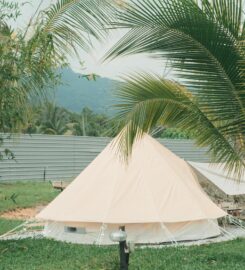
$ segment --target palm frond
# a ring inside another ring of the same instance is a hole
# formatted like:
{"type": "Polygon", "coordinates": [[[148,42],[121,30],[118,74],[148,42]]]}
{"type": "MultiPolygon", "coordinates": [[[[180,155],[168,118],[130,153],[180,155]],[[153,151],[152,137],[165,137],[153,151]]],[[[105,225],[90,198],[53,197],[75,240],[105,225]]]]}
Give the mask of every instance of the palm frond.
{"type": "MultiPolygon", "coordinates": [[[[151,52],[167,60],[174,73],[187,88],[195,95],[199,97],[199,103],[203,108],[208,106],[211,114],[215,113],[220,118],[229,116],[230,120],[237,119],[245,119],[245,106],[244,70],[245,58],[237,41],[236,36],[232,34],[238,27],[242,6],[240,1],[229,1],[236,3],[232,5],[233,10],[230,15],[224,18],[227,9],[220,7],[224,1],[212,1],[213,5],[210,4],[210,9],[207,13],[207,3],[205,9],[198,5],[196,1],[190,0],[174,0],[170,2],[167,0],[157,0],[149,1],[145,0],[137,1],[133,0],[119,16],[120,22],[115,25],[132,29],[106,54],[107,58],[136,53],[151,52]],[[226,25],[231,18],[229,27],[226,25]]],[[[211,1],[203,1],[208,3],[211,1]]]]}
{"type": "Polygon", "coordinates": [[[70,51],[71,53],[71,45],[73,44],[86,49],[91,46],[90,35],[97,38],[101,38],[106,31],[102,31],[109,22],[114,13],[112,12],[113,8],[112,1],[110,0],[58,0],[55,4],[51,5],[46,11],[41,12],[40,16],[38,17],[40,21],[36,23],[40,28],[41,33],[52,36],[53,43],[56,48],[62,48],[66,53],[70,51]]]}
{"type": "Polygon", "coordinates": [[[214,19],[227,29],[233,36],[237,38],[241,37],[242,33],[243,17],[244,1],[242,0],[233,1],[227,0],[201,0],[200,3],[201,7],[202,7],[204,12],[210,17],[214,19]]]}
{"type": "MultiPolygon", "coordinates": [[[[128,141],[131,142],[130,132],[138,134],[139,130],[146,131],[156,123],[155,118],[165,124],[173,125],[177,127],[194,130],[199,145],[210,145],[210,150],[217,161],[228,162],[230,169],[233,163],[238,167],[244,163],[245,141],[245,76],[244,18],[243,13],[244,1],[214,0],[203,0],[199,1],[189,0],[154,0],[150,1],[144,0],[131,0],[119,15],[119,21],[114,24],[118,27],[130,28],[130,31],[106,54],[105,59],[110,59],[114,57],[138,53],[153,53],[153,57],[161,57],[166,60],[174,75],[179,81],[192,95],[192,103],[188,105],[188,110],[180,111],[180,105],[176,104],[176,97],[167,103],[166,98],[160,101],[147,98],[143,103],[139,102],[141,94],[143,99],[147,89],[140,82],[159,93],[153,86],[156,82],[150,81],[136,81],[136,86],[131,79],[128,88],[124,86],[125,96],[121,95],[126,105],[120,107],[123,117],[129,114],[126,130],[128,141]],[[136,91],[136,105],[132,107],[134,95],[128,94],[136,91]],[[138,93],[134,88],[141,89],[138,93]]],[[[180,103],[182,107],[186,101],[185,96],[181,96],[180,103]]],[[[166,87],[162,86],[162,93],[166,94],[166,87]]]]}
{"type": "Polygon", "coordinates": [[[118,117],[118,121],[121,121],[123,128],[119,136],[119,151],[125,154],[125,157],[130,156],[133,143],[146,132],[149,133],[152,128],[160,125],[162,126],[175,127],[183,131],[192,131],[199,146],[205,146],[209,147],[209,152],[214,162],[225,162],[227,165],[227,170],[230,171],[235,168],[239,176],[245,168],[244,156],[245,148],[243,144],[236,144],[232,137],[227,135],[221,128],[225,121],[220,122],[215,119],[215,117],[211,118],[207,111],[202,111],[199,107],[198,100],[192,95],[182,86],[177,83],[148,75],[139,75],[128,80],[126,84],[122,86],[118,95],[122,102],[117,106],[119,110],[118,117]]]}

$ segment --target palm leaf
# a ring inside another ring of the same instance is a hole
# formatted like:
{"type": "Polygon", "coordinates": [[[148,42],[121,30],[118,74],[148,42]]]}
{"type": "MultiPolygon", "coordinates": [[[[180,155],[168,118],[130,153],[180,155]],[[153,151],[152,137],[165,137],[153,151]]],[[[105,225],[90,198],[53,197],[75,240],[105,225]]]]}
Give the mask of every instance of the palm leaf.
{"type": "Polygon", "coordinates": [[[245,148],[239,144],[239,148],[235,141],[222,130],[223,121],[219,123],[214,117],[210,118],[205,111],[200,110],[198,102],[195,97],[188,92],[185,88],[177,83],[148,75],[139,75],[128,80],[126,84],[122,86],[118,94],[122,103],[117,105],[119,112],[117,118],[122,124],[123,128],[119,136],[119,152],[125,153],[125,157],[130,156],[133,143],[146,132],[149,133],[152,128],[160,125],[162,126],[175,127],[183,131],[194,131],[194,135],[199,146],[208,146],[210,154],[214,161],[219,162],[225,162],[227,165],[227,170],[230,171],[235,168],[239,176],[245,168],[244,158],[245,148]]]}
{"type": "Polygon", "coordinates": [[[42,34],[52,35],[53,43],[56,49],[61,48],[67,53],[71,53],[71,45],[77,45],[85,49],[91,46],[90,35],[97,38],[103,37],[104,31],[101,31],[109,21],[113,13],[113,6],[110,0],[105,0],[101,1],[95,0],[60,0],[49,7],[46,11],[42,11],[38,18],[37,26],[40,27],[42,34]]]}
{"type": "MultiPolygon", "coordinates": [[[[114,57],[120,55],[148,52],[153,52],[166,59],[170,60],[168,62],[174,73],[188,89],[198,96],[200,105],[204,107],[209,106],[210,112],[215,113],[221,118],[229,116],[232,124],[234,119],[238,120],[245,119],[245,113],[244,106],[245,102],[244,93],[245,92],[243,80],[244,76],[244,56],[240,53],[241,47],[237,45],[237,41],[231,33],[230,28],[225,28],[226,24],[222,25],[214,14],[210,15],[211,11],[211,7],[208,14],[192,0],[174,0],[170,2],[166,0],[156,0],[150,1],[142,0],[140,1],[133,1],[123,13],[119,17],[122,22],[117,25],[133,29],[108,53],[107,57],[114,57]]],[[[237,19],[232,25],[234,26],[238,24],[237,19]]],[[[217,4],[215,9],[217,14],[217,4]]]]}
{"type": "Polygon", "coordinates": [[[243,22],[243,11],[244,5],[243,0],[232,1],[226,0],[211,0],[213,1],[205,0],[201,0],[200,3],[202,7],[204,12],[210,17],[214,19],[226,28],[234,37],[238,38],[242,36],[242,32],[243,32],[241,27],[243,22]]]}
{"type": "MultiPolygon", "coordinates": [[[[114,27],[121,27],[131,29],[107,54],[104,59],[111,59],[115,57],[130,54],[150,52],[155,57],[160,57],[167,62],[174,75],[183,86],[191,92],[196,105],[195,112],[200,118],[196,119],[196,124],[190,120],[195,120],[194,116],[189,118],[190,129],[197,130],[203,126],[200,119],[204,122],[208,131],[197,132],[197,140],[200,145],[206,145],[210,142],[212,155],[216,157],[216,161],[225,161],[230,164],[230,169],[234,163],[241,165],[244,159],[245,145],[245,79],[244,30],[243,1],[215,0],[203,0],[199,1],[189,0],[154,0],[150,1],[144,0],[139,1],[131,0],[119,15],[118,21],[114,23],[114,27]],[[214,133],[214,137],[207,132],[212,130],[214,133]],[[208,123],[213,124],[208,129],[208,123]],[[224,138],[222,143],[220,137],[224,138]],[[240,162],[236,157],[240,157],[240,162]]],[[[177,104],[172,103],[167,105],[170,109],[166,112],[168,117],[168,124],[187,127],[188,119],[184,120],[174,109],[177,104]],[[181,124],[170,114],[175,114],[181,119],[181,124]]],[[[129,130],[137,127],[136,122],[130,119],[130,125],[126,128],[129,130]]],[[[142,117],[143,112],[138,109],[137,113],[149,124],[146,118],[142,117]]],[[[154,111],[158,120],[158,114],[153,107],[151,120],[152,122],[154,111]]],[[[140,127],[145,131],[142,121],[140,127]]],[[[125,107],[120,108],[125,114],[125,107]]],[[[132,86],[132,79],[130,85],[132,86]]]]}

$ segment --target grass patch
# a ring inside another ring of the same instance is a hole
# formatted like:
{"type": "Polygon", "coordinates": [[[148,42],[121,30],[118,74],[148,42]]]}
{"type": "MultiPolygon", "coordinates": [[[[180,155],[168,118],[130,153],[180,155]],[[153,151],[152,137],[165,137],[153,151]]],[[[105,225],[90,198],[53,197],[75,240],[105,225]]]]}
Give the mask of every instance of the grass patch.
{"type": "Polygon", "coordinates": [[[19,220],[10,220],[2,218],[0,218],[0,236],[9,231],[13,229],[24,222],[25,221],[19,220]]]}
{"type": "MultiPolygon", "coordinates": [[[[30,239],[15,241],[0,241],[0,260],[1,270],[58,270],[62,269],[67,270],[118,270],[118,251],[117,246],[107,247],[99,247],[70,244],[43,239],[36,240],[30,239]]],[[[159,270],[161,269],[172,270],[239,270],[244,269],[245,261],[244,250],[245,244],[245,240],[237,240],[209,245],[199,246],[157,249],[138,249],[130,256],[130,270],[159,270]]]]}
{"type": "Polygon", "coordinates": [[[60,191],[55,190],[50,183],[46,182],[15,182],[13,183],[0,183],[0,213],[1,213],[19,208],[23,208],[34,207],[42,204],[46,204],[56,197],[60,191]]]}

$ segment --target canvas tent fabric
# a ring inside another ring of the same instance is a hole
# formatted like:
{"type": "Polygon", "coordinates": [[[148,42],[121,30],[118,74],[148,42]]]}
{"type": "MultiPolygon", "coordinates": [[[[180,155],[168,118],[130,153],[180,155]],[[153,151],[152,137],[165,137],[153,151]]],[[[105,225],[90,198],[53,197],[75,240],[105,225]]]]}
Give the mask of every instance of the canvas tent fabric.
{"type": "Polygon", "coordinates": [[[156,243],[168,241],[172,238],[176,240],[196,240],[215,236],[220,233],[217,223],[217,219],[227,214],[215,205],[202,190],[189,164],[174,154],[150,136],[146,135],[134,144],[131,158],[127,164],[123,162],[117,154],[116,141],[112,141],[78,177],[36,217],[47,221],[45,235],[61,240],[84,243],[91,243],[95,241],[95,235],[103,235],[103,243],[110,243],[109,233],[120,226],[125,224],[129,239],[137,243],[156,243]],[[70,226],[76,228],[73,232],[69,231],[70,226]],[[94,239],[89,241],[90,237],[94,239]]]}
{"type": "Polygon", "coordinates": [[[210,181],[225,193],[228,195],[241,195],[245,194],[245,174],[244,172],[240,179],[237,179],[237,178],[234,172],[228,175],[224,167],[224,164],[218,163],[205,163],[191,162],[187,162],[203,176],[210,181]]]}

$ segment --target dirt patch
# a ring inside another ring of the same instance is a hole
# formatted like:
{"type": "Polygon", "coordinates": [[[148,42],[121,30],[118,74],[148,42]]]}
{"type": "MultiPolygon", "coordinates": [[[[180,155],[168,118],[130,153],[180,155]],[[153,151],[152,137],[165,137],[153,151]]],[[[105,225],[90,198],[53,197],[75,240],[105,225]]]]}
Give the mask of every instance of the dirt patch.
{"type": "Polygon", "coordinates": [[[8,219],[17,219],[24,220],[35,217],[45,206],[38,206],[36,207],[29,208],[17,209],[13,210],[0,214],[0,217],[8,219]]]}

